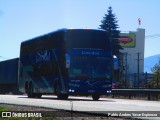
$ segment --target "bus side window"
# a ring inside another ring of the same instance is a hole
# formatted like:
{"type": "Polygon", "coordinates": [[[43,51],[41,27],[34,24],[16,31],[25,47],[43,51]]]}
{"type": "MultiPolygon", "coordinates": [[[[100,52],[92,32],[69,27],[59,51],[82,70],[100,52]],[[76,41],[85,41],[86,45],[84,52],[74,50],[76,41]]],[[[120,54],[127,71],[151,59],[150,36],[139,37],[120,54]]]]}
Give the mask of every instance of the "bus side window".
{"type": "Polygon", "coordinates": [[[51,62],[40,64],[38,64],[34,65],[34,75],[38,77],[39,76],[57,76],[58,74],[58,67],[57,69],[58,66],[56,62],[50,61],[51,62]]]}

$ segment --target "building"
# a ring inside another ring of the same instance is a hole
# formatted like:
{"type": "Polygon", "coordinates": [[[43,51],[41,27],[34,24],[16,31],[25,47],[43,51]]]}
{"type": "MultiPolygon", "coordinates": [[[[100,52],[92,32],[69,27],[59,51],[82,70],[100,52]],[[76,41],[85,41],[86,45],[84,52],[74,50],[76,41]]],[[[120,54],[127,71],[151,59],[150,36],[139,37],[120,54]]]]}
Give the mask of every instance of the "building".
{"type": "Polygon", "coordinates": [[[145,41],[145,29],[139,28],[135,31],[131,31],[128,33],[122,33],[120,34],[121,38],[119,40],[120,44],[123,48],[123,50],[121,50],[123,57],[122,56],[123,66],[123,71],[124,77],[122,78],[128,81],[133,85],[133,82],[137,81],[138,85],[141,78],[141,76],[144,72],[144,59],[145,41]]]}

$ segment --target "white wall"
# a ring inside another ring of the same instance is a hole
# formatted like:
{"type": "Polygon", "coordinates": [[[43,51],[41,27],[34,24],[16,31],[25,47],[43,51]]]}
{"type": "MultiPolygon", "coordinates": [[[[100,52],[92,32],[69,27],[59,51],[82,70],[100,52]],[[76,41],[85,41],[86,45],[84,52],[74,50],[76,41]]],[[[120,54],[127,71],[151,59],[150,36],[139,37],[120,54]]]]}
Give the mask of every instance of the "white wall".
{"type": "Polygon", "coordinates": [[[145,45],[145,29],[138,28],[137,31],[133,32],[128,32],[130,33],[134,33],[136,36],[136,40],[135,47],[131,48],[123,48],[125,49],[120,51],[123,53],[128,53],[127,62],[128,60],[127,64],[128,62],[128,74],[131,74],[138,73],[138,61],[137,63],[138,55],[137,55],[139,52],[139,60],[140,58],[139,65],[139,73],[143,73],[144,71],[144,51],[145,47],[144,49],[145,45]]]}

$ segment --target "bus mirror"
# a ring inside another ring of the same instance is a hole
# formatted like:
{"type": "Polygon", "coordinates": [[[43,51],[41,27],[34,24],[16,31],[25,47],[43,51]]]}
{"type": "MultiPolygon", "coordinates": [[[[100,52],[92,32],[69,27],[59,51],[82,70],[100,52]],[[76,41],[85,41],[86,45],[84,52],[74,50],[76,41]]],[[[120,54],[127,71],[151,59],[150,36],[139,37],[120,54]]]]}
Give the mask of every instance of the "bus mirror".
{"type": "Polygon", "coordinates": [[[69,54],[66,54],[66,68],[70,68],[70,58],[69,54]]]}

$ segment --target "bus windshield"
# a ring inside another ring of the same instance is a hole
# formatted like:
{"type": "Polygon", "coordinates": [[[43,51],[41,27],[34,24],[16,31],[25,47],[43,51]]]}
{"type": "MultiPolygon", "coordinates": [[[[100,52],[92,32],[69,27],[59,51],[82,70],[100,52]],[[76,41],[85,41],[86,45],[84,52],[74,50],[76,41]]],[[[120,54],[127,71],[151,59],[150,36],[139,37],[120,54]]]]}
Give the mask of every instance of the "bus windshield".
{"type": "Polygon", "coordinates": [[[91,49],[89,48],[98,49],[103,49],[105,51],[111,51],[111,49],[110,42],[106,33],[107,32],[102,31],[90,30],[70,30],[66,33],[65,37],[67,40],[66,44],[66,48],[70,50],[74,48],[79,48],[79,49],[83,48],[88,49],[86,48],[91,49]]]}
{"type": "Polygon", "coordinates": [[[80,55],[76,56],[71,56],[71,64],[69,72],[70,77],[73,79],[91,79],[89,80],[99,79],[106,80],[107,76],[111,75],[111,62],[110,58],[109,58],[102,56],[93,56],[95,57],[91,56],[83,55],[80,55]]]}

